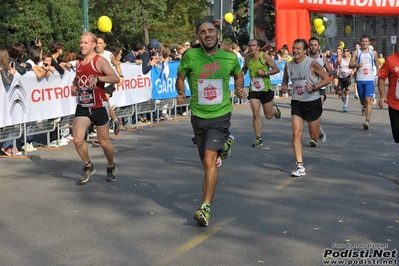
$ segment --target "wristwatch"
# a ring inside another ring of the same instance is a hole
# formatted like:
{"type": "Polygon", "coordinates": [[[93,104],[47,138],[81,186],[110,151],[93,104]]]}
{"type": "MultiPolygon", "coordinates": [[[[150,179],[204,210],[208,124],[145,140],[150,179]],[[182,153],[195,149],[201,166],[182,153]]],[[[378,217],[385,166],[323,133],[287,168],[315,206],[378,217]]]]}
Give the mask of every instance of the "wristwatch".
{"type": "Polygon", "coordinates": [[[312,84],[312,91],[315,92],[316,88],[315,84],[312,84]]]}

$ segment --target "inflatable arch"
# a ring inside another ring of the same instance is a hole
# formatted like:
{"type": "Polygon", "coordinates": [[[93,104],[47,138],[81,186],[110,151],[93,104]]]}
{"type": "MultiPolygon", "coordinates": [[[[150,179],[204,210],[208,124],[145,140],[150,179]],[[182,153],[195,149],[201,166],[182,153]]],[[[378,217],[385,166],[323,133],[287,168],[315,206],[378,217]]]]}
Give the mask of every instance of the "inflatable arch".
{"type": "Polygon", "coordinates": [[[311,31],[310,12],[315,13],[322,13],[348,15],[379,16],[398,16],[399,4],[399,0],[274,0],[276,12],[276,48],[278,49],[286,43],[290,48],[292,45],[294,40],[298,38],[303,38],[307,40],[311,37],[311,31]]]}

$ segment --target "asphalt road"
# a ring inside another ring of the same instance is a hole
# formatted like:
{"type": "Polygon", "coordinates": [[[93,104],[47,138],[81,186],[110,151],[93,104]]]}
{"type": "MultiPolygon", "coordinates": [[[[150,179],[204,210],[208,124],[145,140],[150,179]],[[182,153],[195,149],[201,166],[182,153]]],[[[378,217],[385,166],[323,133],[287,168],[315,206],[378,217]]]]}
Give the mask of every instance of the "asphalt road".
{"type": "Polygon", "coordinates": [[[359,102],[351,96],[348,113],[342,113],[342,102],[330,93],[324,107],[322,125],[327,134],[327,142],[314,148],[308,146],[309,138],[306,125],[303,139],[306,176],[299,178],[289,177],[295,165],[291,142],[290,99],[276,99],[283,114],[280,120],[262,118],[264,147],[252,148],[253,135],[251,110],[247,104],[236,106],[233,114],[231,132],[236,136],[232,153],[219,169],[219,181],[212,207],[212,214],[209,227],[198,227],[192,217],[193,211],[201,205],[201,185],[203,172],[195,146],[191,142],[192,133],[189,117],[180,117],[175,121],[123,132],[112,140],[116,152],[115,161],[118,168],[118,181],[110,184],[105,181],[105,161],[100,146],[91,142],[89,151],[97,172],[85,186],[75,186],[75,180],[80,174],[82,165],[72,143],[60,149],[44,149],[31,153],[29,158],[0,158],[0,265],[150,265],[269,265],[276,266],[307,265],[330,265],[322,262],[347,250],[353,250],[347,259],[366,259],[360,257],[356,258],[353,252],[374,248],[378,243],[383,251],[391,252],[384,259],[398,259],[393,251],[399,249],[399,188],[397,184],[399,147],[393,140],[386,108],[381,111],[374,105],[369,131],[363,130],[359,102]]]}

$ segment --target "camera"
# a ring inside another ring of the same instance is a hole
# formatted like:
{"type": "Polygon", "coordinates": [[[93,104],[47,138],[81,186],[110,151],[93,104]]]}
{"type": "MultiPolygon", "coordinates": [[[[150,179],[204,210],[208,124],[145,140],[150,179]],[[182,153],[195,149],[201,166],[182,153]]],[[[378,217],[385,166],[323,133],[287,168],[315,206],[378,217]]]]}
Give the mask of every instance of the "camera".
{"type": "Polygon", "coordinates": [[[47,67],[48,67],[48,63],[44,63],[44,66],[47,67]]]}
{"type": "Polygon", "coordinates": [[[15,67],[15,62],[12,61],[10,64],[10,67],[13,68],[15,67]]]}

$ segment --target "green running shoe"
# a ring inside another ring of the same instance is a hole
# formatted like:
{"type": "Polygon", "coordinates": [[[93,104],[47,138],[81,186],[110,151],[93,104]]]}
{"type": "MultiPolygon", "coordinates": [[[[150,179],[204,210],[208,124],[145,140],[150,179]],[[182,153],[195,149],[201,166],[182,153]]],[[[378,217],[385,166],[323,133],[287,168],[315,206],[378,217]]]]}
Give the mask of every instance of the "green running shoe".
{"type": "Polygon", "coordinates": [[[275,114],[274,115],[276,119],[280,119],[281,117],[281,112],[276,103],[273,103],[273,105],[276,109],[275,114]]]}
{"type": "Polygon", "coordinates": [[[316,147],[317,145],[317,141],[312,139],[311,139],[309,143],[312,147],[316,147]]]}
{"type": "Polygon", "coordinates": [[[253,142],[252,147],[257,147],[255,148],[263,146],[263,143],[261,139],[260,138],[256,138],[254,141],[254,144],[253,142]]]}
{"type": "Polygon", "coordinates": [[[210,208],[205,206],[203,206],[194,213],[193,217],[197,222],[199,226],[208,226],[209,221],[210,217],[210,208]]]}
{"type": "Polygon", "coordinates": [[[233,144],[235,139],[233,135],[229,135],[228,139],[227,140],[224,145],[224,149],[222,150],[220,154],[220,158],[223,160],[227,159],[230,156],[231,152],[231,148],[233,144]]]}

